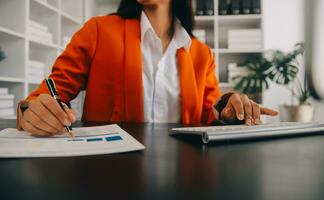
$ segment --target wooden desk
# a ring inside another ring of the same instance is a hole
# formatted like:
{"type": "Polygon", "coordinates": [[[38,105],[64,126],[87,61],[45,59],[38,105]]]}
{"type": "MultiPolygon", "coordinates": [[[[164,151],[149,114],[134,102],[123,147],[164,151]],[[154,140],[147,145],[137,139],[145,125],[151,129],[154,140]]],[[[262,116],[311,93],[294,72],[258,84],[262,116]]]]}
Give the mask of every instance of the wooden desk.
{"type": "MultiPolygon", "coordinates": [[[[172,137],[168,135],[169,128],[177,126],[176,124],[120,124],[123,128],[146,146],[146,151],[112,155],[85,157],[33,159],[0,159],[0,199],[70,199],[96,199],[100,197],[106,199],[245,199],[251,200],[258,199],[311,200],[315,199],[324,200],[324,136],[318,136],[248,142],[226,143],[205,146],[199,140],[172,137]]],[[[15,121],[9,120],[1,121],[0,128],[15,127],[15,121]]]]}

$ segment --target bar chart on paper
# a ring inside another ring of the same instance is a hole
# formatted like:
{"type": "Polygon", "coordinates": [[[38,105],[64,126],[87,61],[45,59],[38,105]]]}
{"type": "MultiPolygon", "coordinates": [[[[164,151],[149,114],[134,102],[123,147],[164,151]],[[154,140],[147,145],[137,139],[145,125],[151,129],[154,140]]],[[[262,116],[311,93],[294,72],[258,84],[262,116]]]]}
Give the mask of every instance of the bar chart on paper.
{"type": "Polygon", "coordinates": [[[65,135],[48,138],[36,138],[25,132],[21,132],[15,129],[6,129],[0,132],[0,158],[20,158],[43,157],[59,157],[82,156],[98,155],[119,153],[142,150],[145,148],[144,146],[117,125],[109,125],[107,126],[103,126],[80,128],[74,128],[75,138],[70,138],[65,135]]]}

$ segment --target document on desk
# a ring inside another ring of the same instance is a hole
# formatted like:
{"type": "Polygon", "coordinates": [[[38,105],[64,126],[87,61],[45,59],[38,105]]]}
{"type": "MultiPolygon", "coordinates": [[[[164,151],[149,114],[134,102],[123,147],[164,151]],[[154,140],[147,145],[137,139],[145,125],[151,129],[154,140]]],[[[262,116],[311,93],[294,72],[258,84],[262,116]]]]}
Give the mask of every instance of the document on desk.
{"type": "Polygon", "coordinates": [[[82,156],[98,155],[119,153],[142,150],[146,148],[145,147],[117,125],[109,125],[105,126],[88,127],[78,128],[74,128],[73,131],[75,135],[74,140],[65,135],[56,136],[49,138],[38,138],[31,136],[26,132],[22,132],[15,129],[6,129],[0,132],[0,158],[21,158],[44,157],[59,157],[82,156]]]}

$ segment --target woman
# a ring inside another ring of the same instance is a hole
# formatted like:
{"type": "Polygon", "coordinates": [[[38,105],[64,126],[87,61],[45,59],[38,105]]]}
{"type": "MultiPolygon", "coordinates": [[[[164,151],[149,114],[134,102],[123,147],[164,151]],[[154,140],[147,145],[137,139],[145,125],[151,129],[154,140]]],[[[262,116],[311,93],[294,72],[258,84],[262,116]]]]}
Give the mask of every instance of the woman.
{"type": "MultiPolygon", "coordinates": [[[[74,36],[64,52],[59,56],[54,64],[50,77],[54,80],[63,102],[67,103],[78,95],[79,91],[85,88],[86,94],[83,115],[83,121],[136,122],[181,122],[185,124],[201,123],[209,124],[218,120],[233,124],[241,122],[248,124],[260,124],[260,114],[276,115],[277,112],[266,108],[262,108],[242,94],[232,93],[221,96],[214,73],[215,68],[213,56],[209,48],[204,44],[198,41],[192,34],[193,26],[192,4],[191,0],[122,0],[117,13],[112,15],[92,18],[74,36]]],[[[18,128],[29,132],[36,136],[48,136],[64,133],[64,125],[68,126],[76,120],[74,111],[68,108],[63,112],[53,98],[49,97],[45,82],[25,100],[19,104],[18,128]]]]}

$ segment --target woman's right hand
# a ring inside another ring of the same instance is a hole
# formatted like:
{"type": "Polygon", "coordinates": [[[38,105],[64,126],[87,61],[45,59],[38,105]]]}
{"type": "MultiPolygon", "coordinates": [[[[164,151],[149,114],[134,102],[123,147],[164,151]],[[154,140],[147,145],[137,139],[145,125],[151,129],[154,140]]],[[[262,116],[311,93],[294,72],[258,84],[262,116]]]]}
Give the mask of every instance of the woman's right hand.
{"type": "Polygon", "coordinates": [[[28,109],[24,111],[21,121],[22,128],[26,131],[31,133],[31,135],[36,136],[44,137],[51,136],[58,134],[63,134],[66,130],[65,126],[69,126],[76,121],[76,114],[74,110],[70,109],[65,105],[65,113],[54,98],[47,94],[40,94],[37,99],[29,101],[28,109]]]}

